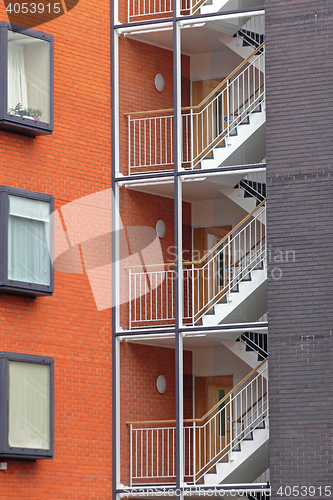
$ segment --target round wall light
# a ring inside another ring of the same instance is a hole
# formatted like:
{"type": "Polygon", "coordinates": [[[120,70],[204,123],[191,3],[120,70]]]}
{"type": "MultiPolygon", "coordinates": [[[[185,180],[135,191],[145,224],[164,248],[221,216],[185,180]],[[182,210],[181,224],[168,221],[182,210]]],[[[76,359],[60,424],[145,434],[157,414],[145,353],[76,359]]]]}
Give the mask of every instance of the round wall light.
{"type": "Polygon", "coordinates": [[[159,393],[163,394],[166,390],[166,380],[164,376],[162,375],[161,375],[157,378],[156,382],[156,386],[159,393]]]}
{"type": "Polygon", "coordinates": [[[155,88],[160,92],[162,92],[164,90],[165,86],[165,82],[164,78],[162,74],[157,74],[155,77],[155,88]]]}
{"type": "Polygon", "coordinates": [[[156,233],[159,238],[163,238],[165,236],[166,230],[166,226],[163,220],[158,220],[156,224],[156,233]]]}

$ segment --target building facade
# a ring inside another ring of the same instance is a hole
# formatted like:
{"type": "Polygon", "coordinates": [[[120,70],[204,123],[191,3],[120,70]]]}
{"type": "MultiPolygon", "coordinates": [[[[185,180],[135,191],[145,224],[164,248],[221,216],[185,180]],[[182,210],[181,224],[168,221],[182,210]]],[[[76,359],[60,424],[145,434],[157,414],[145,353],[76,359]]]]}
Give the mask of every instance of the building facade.
{"type": "Polygon", "coordinates": [[[330,50],[332,10],[330,3],[260,1],[214,1],[210,2],[164,2],[132,1],[114,6],[112,31],[113,85],[113,222],[115,231],[113,269],[114,283],[113,326],[114,490],[118,497],[207,496],[274,498],[332,496],[331,366],[330,288],[327,253],[330,221],[329,206],[331,147],[329,137],[330,50]],[[268,217],[266,226],[266,190],[268,194],[268,217]]]}
{"type": "Polygon", "coordinates": [[[33,15],[33,5],[16,4],[17,15],[9,12],[9,2],[1,2],[1,115],[0,119],[1,185],[1,317],[2,334],[1,353],[1,394],[4,399],[9,389],[8,401],[1,399],[1,453],[0,496],[4,499],[110,498],[111,494],[111,332],[110,306],[98,309],[89,274],[92,265],[88,264],[89,242],[96,234],[89,234],[88,227],[98,227],[93,209],[89,211],[90,220],[86,220],[87,231],[83,233],[80,214],[86,214],[92,195],[110,190],[110,74],[109,3],[103,0],[97,3],[66,2],[67,11],[56,17],[57,12],[33,15]],[[49,262],[49,248],[52,255],[51,268],[49,262]],[[93,18],[94,22],[89,29],[88,22],[93,18]]]}
{"type": "Polygon", "coordinates": [[[114,484],[119,497],[138,497],[150,488],[153,496],[211,495],[212,489],[229,497],[236,490],[249,498],[264,498],[270,492],[267,318],[267,279],[270,272],[277,276],[279,269],[271,269],[267,261],[266,222],[266,159],[265,10],[263,2],[162,3],[134,2],[114,4],[114,21],[112,37],[113,83],[113,262],[114,402],[114,484]]]}

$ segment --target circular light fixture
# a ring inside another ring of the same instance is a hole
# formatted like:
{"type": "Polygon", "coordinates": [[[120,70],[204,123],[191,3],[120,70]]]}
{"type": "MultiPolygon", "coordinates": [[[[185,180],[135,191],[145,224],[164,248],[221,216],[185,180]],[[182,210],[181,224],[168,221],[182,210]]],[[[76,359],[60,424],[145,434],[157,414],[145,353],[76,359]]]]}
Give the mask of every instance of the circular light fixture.
{"type": "Polygon", "coordinates": [[[166,380],[164,376],[162,375],[161,375],[157,378],[156,382],[156,386],[159,393],[163,394],[166,390],[166,380]]]}
{"type": "Polygon", "coordinates": [[[164,237],[166,232],[166,228],[165,224],[163,220],[158,220],[156,224],[156,233],[159,238],[163,238],[164,237]]]}
{"type": "Polygon", "coordinates": [[[164,90],[165,86],[165,82],[164,78],[162,74],[157,74],[155,77],[155,88],[160,92],[162,92],[164,90]]]}

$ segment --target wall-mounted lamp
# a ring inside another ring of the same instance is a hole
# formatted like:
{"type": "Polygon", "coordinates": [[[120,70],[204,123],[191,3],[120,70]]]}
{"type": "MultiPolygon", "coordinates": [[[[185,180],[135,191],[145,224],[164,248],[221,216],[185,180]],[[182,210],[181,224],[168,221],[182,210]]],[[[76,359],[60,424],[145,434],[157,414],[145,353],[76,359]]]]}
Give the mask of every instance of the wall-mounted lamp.
{"type": "Polygon", "coordinates": [[[159,393],[162,394],[166,391],[166,380],[164,376],[162,375],[161,375],[157,378],[156,382],[156,386],[159,393]]]}
{"type": "Polygon", "coordinates": [[[159,238],[163,238],[165,236],[166,230],[166,226],[163,220],[158,220],[156,224],[156,233],[159,238]]]}
{"type": "Polygon", "coordinates": [[[165,86],[165,81],[163,75],[159,73],[155,77],[155,88],[160,92],[162,92],[164,90],[165,86]]]}

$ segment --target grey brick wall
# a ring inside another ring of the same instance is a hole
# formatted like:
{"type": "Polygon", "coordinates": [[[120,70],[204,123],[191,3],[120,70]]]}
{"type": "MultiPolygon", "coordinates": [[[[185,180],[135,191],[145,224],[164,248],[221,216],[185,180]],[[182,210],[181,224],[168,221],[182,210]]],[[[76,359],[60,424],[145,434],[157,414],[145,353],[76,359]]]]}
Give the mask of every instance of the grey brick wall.
{"type": "Polygon", "coordinates": [[[266,0],[267,153],[268,214],[267,219],[268,245],[270,252],[269,273],[279,279],[269,278],[268,285],[270,404],[270,461],[273,499],[287,498],[286,493],[282,497],[276,493],[280,486],[316,486],[315,496],[307,495],[302,498],[333,498],[333,245],[333,0],[266,0]],[[332,497],[325,496],[324,486],[331,486],[332,497]],[[290,253],[288,263],[285,250],[295,250],[295,260],[290,253]]]}

